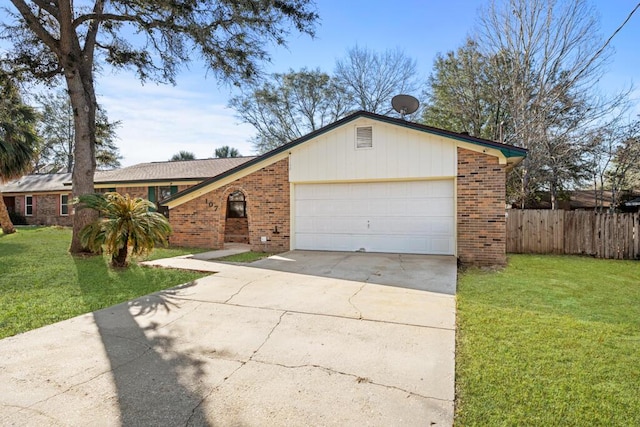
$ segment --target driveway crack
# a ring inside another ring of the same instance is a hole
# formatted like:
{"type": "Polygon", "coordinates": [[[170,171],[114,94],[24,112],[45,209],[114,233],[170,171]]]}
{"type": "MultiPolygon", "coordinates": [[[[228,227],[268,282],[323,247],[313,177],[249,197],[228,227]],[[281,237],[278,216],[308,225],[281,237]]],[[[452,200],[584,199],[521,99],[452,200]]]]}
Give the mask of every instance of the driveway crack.
{"type": "MultiPolygon", "coordinates": [[[[181,315],[170,321],[164,324],[158,324],[156,328],[154,329],[161,329],[166,327],[172,324],[197,310],[197,309],[203,305],[201,301],[196,301],[197,303],[190,310],[185,312],[181,315]]],[[[166,312],[169,314],[170,310],[169,308],[165,308],[166,312]]],[[[134,314],[133,316],[135,317],[145,313],[141,313],[139,314],[134,314]]],[[[182,308],[180,307],[178,306],[178,308],[182,308]]]]}
{"type": "Polygon", "coordinates": [[[256,360],[251,360],[254,362],[266,365],[278,366],[289,369],[294,369],[313,368],[322,370],[331,373],[350,377],[355,379],[359,383],[368,383],[376,386],[398,391],[409,394],[410,396],[450,403],[451,400],[430,396],[427,396],[408,390],[396,386],[379,383],[368,378],[330,368],[316,364],[287,365],[279,363],[256,360]]]}
{"type": "MultiPolygon", "coordinates": [[[[262,343],[258,346],[247,360],[243,361],[237,361],[241,364],[224,378],[221,383],[212,388],[206,395],[202,397],[196,406],[192,409],[191,414],[187,420],[184,426],[189,426],[196,412],[206,399],[207,399],[227,381],[239,371],[243,367],[250,361],[254,361],[253,358],[258,352],[268,341],[277,327],[279,326],[285,314],[287,314],[287,311],[283,311],[279,317],[276,323],[269,332],[262,343]]],[[[243,286],[243,287],[249,284],[249,283],[243,286]]]]}
{"type": "Polygon", "coordinates": [[[334,269],[340,264],[344,261],[348,259],[351,256],[347,256],[337,260],[334,264],[329,267],[329,269],[328,274],[332,274],[334,269]]]}
{"type": "Polygon", "coordinates": [[[132,362],[142,357],[154,348],[129,338],[116,335],[111,335],[112,337],[116,337],[132,341],[147,348],[139,355],[129,360],[107,370],[101,372],[83,381],[72,384],[61,390],[45,398],[26,406],[21,406],[22,409],[34,410],[33,407],[57,397],[63,395],[76,388],[91,382],[100,377],[109,374],[115,370],[132,362]]]}
{"type": "MultiPolygon", "coordinates": [[[[3,408],[14,408],[18,409],[18,412],[26,411],[30,411],[34,412],[43,417],[47,418],[56,424],[62,425],[62,421],[50,415],[43,411],[36,409],[32,407],[32,406],[38,403],[36,403],[31,406],[25,406],[5,404],[2,405],[3,408]]],[[[9,416],[0,418],[0,420],[8,418],[12,414],[8,414],[9,416]]],[[[48,399],[42,400],[44,401],[48,399]]]]}
{"type": "Polygon", "coordinates": [[[358,316],[358,320],[362,320],[363,319],[362,314],[358,307],[352,302],[352,299],[357,296],[358,293],[361,292],[366,285],[366,283],[363,283],[355,293],[349,297],[348,302],[354,309],[357,312],[358,316]]]}
{"type": "Polygon", "coordinates": [[[233,294],[223,302],[223,304],[227,304],[228,303],[235,297],[239,294],[249,285],[258,281],[259,280],[267,279],[267,278],[271,277],[271,275],[267,275],[265,276],[264,276],[259,279],[249,281],[243,285],[233,294]]]}
{"type": "Polygon", "coordinates": [[[288,313],[287,311],[283,311],[280,316],[277,322],[274,326],[270,331],[265,339],[249,358],[246,362],[253,360],[253,358],[259,351],[267,342],[271,337],[276,328],[280,325],[284,316],[288,313]]]}

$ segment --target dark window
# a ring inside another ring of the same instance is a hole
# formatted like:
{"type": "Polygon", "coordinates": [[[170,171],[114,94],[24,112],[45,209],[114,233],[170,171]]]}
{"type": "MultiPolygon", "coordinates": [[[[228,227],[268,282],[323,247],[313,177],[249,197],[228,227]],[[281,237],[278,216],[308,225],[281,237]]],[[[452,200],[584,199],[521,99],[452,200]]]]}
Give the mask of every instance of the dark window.
{"type": "Polygon", "coordinates": [[[60,198],[60,214],[61,216],[65,216],[69,214],[68,203],[68,195],[61,195],[60,198]]]}
{"type": "Polygon", "coordinates": [[[246,203],[244,193],[237,191],[230,194],[228,198],[227,214],[227,218],[246,218],[246,203]]]}
{"type": "MultiPolygon", "coordinates": [[[[148,200],[152,202],[157,206],[159,211],[168,217],[168,210],[162,210],[160,203],[164,200],[168,198],[172,195],[178,192],[178,186],[157,186],[155,187],[148,187],[148,200]]],[[[150,210],[155,211],[155,208],[150,210]]]]}
{"type": "Polygon", "coordinates": [[[155,203],[160,202],[174,194],[177,193],[177,186],[159,186],[155,187],[148,187],[148,200],[155,203]]]}
{"type": "Polygon", "coordinates": [[[29,195],[25,196],[25,215],[28,216],[32,216],[33,214],[33,196],[29,195]]]}
{"type": "Polygon", "coordinates": [[[171,196],[172,195],[171,188],[170,186],[162,186],[158,187],[158,201],[161,201],[171,196]]]}

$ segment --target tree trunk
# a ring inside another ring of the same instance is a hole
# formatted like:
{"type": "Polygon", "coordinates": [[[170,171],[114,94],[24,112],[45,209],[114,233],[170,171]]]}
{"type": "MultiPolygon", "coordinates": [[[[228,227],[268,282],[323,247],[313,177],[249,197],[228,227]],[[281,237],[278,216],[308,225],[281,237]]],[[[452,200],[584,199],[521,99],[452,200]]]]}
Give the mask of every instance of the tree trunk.
{"type": "Polygon", "coordinates": [[[15,229],[10,218],[8,211],[3,199],[2,193],[0,191],[0,226],[4,234],[10,234],[15,233],[15,229]]]}
{"type": "MultiPolygon", "coordinates": [[[[86,194],[94,193],[94,175],[96,167],[95,154],[95,126],[96,104],[95,93],[93,82],[92,70],[69,66],[65,71],[65,76],[72,106],[75,130],[74,159],[74,165],[72,175],[72,194],[74,198],[86,194]]],[[[70,250],[72,254],[91,252],[80,243],[79,233],[84,227],[97,219],[98,215],[96,211],[89,209],[84,209],[75,211],[73,221],[73,232],[70,250]]]]}
{"type": "Polygon", "coordinates": [[[558,208],[558,195],[557,180],[554,178],[552,178],[550,184],[550,193],[551,209],[553,210],[557,210],[558,208]]]}
{"type": "Polygon", "coordinates": [[[119,249],[117,253],[112,254],[112,258],[111,265],[114,267],[121,268],[126,267],[127,263],[128,250],[128,246],[126,243],[125,246],[119,249]]]}

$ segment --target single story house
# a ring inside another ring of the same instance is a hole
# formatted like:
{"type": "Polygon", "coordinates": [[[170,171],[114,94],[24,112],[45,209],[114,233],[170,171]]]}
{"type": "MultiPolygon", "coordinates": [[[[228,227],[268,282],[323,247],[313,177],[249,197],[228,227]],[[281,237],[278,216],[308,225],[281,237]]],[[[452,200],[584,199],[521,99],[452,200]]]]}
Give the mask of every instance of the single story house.
{"type": "Polygon", "coordinates": [[[527,150],[381,115],[360,111],[172,195],[161,202],[168,210],[173,231],[171,245],[221,249],[225,241],[243,236],[253,250],[282,251],[293,249],[431,254],[457,256],[462,263],[481,265],[500,265],[506,262],[505,181],[507,172],[525,157],[527,150]]]}
{"type": "Polygon", "coordinates": [[[25,218],[27,224],[42,225],[57,225],[68,226],[72,225],[71,187],[64,184],[71,181],[71,173],[58,173],[56,174],[41,174],[27,175],[0,186],[3,200],[10,214],[17,214],[25,218]]]}
{"type": "MultiPolygon", "coordinates": [[[[97,192],[115,191],[135,197],[140,197],[156,202],[176,193],[253,159],[255,157],[239,157],[237,158],[227,158],[164,162],[143,163],[123,168],[106,171],[97,171],[94,178],[94,186],[97,192]]],[[[69,172],[59,174],[38,174],[28,175],[0,186],[3,199],[10,213],[15,213],[24,217],[27,223],[33,225],[56,225],[71,226],[73,210],[71,192],[71,184],[72,178],[69,172]]]]}
{"type": "MultiPolygon", "coordinates": [[[[597,192],[592,189],[584,189],[582,190],[572,190],[563,192],[558,201],[558,209],[563,210],[609,210],[611,207],[611,201],[613,198],[613,194],[611,190],[602,190],[597,192]]],[[[536,193],[536,200],[530,201],[526,204],[525,209],[551,209],[551,194],[547,191],[541,191],[536,193]]],[[[628,201],[639,195],[638,191],[632,190],[624,190],[617,193],[618,204],[617,209],[633,209],[633,205],[629,204],[628,201]]],[[[511,207],[515,209],[520,209],[520,205],[515,204],[511,207]]]]}

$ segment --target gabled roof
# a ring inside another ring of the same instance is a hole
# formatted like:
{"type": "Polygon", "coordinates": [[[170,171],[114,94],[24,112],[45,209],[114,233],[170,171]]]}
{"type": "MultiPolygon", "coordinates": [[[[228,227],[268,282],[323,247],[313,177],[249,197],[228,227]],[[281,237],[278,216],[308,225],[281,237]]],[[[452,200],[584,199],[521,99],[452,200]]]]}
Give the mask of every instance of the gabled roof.
{"type": "Polygon", "coordinates": [[[15,180],[9,182],[4,185],[0,185],[0,190],[3,194],[10,193],[29,193],[61,191],[70,191],[69,186],[65,186],[65,183],[71,181],[72,177],[71,173],[62,173],[60,174],[39,174],[27,175],[15,180]]]}
{"type": "Polygon", "coordinates": [[[248,157],[221,158],[194,160],[174,161],[143,163],[119,169],[96,172],[94,180],[95,184],[111,184],[127,182],[139,182],[178,181],[190,181],[188,180],[200,181],[220,174],[227,170],[234,168],[255,158],[253,155],[248,157]]]}
{"type": "Polygon", "coordinates": [[[166,199],[162,202],[171,202],[197,191],[217,181],[269,159],[274,158],[282,153],[321,135],[360,118],[367,118],[410,129],[435,135],[441,136],[487,148],[498,150],[513,164],[517,164],[526,156],[527,150],[519,147],[504,144],[463,134],[432,127],[391,117],[364,111],[359,111],[281,146],[236,167],[204,181],[199,184],[177,193],[166,199]]]}

